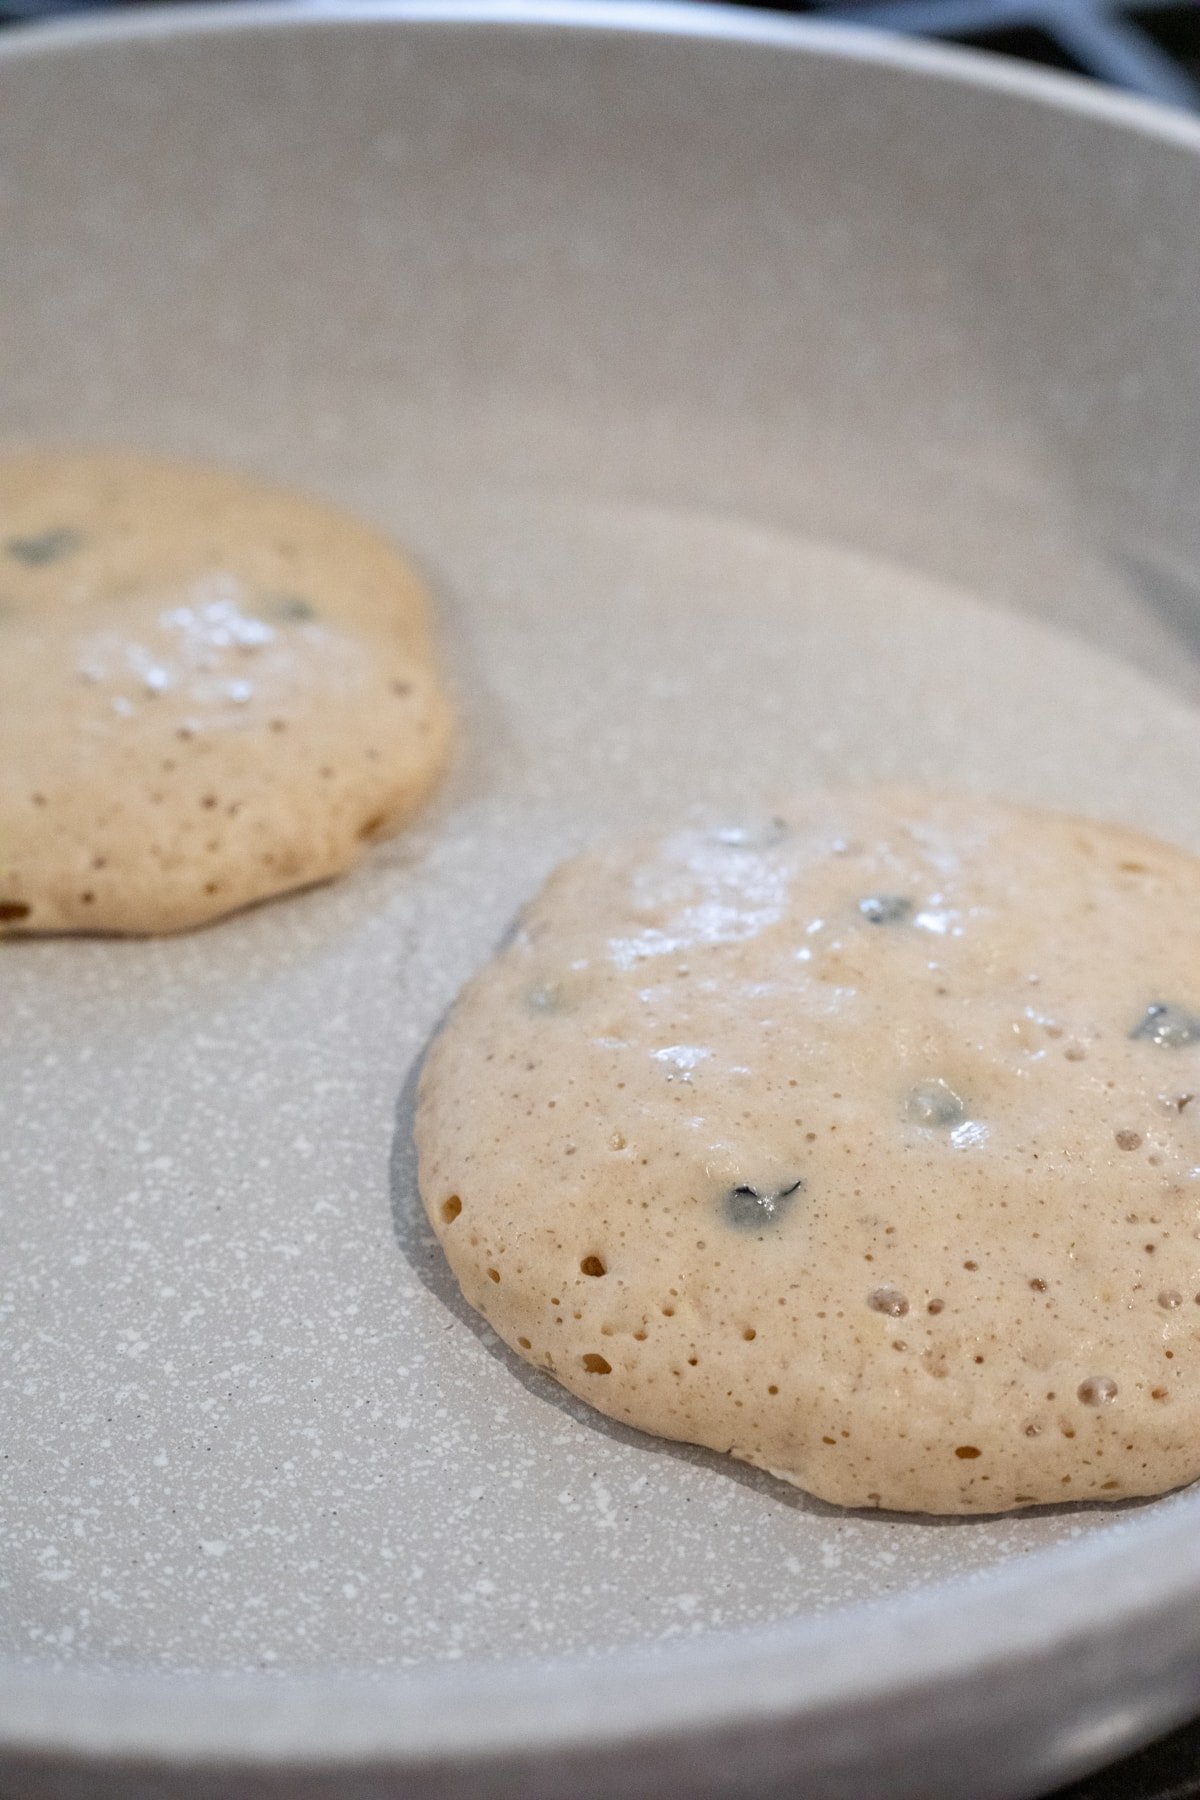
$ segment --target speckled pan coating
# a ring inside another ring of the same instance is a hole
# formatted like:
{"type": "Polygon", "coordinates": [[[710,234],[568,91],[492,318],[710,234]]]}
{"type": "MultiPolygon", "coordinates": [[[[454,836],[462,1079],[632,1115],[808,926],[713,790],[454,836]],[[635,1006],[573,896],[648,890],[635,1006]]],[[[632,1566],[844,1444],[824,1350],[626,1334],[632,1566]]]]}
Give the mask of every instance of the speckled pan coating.
{"type": "Polygon", "coordinates": [[[656,1644],[885,1596],[1107,1527],[1102,1513],[1057,1513],[952,1532],[828,1511],[761,1473],[612,1427],[506,1351],[463,1305],[420,1210],[411,1141],[416,1069],[443,1013],[556,862],[640,819],[664,828],[694,799],[699,764],[714,808],[845,775],[935,781],[952,743],[961,780],[985,789],[1003,764],[1010,792],[1123,814],[1200,843],[1190,771],[1200,753],[1200,723],[1159,688],[1074,642],[862,559],[631,510],[476,495],[450,504],[410,489],[410,501],[460,621],[450,643],[462,717],[474,721],[465,761],[426,817],[347,881],[183,939],[156,943],[11,943],[4,946],[0,1086],[10,1478],[0,1488],[0,1541],[10,1600],[0,1619],[10,1653],[59,1666],[343,1670],[656,1644]],[[961,736],[962,695],[984,689],[997,701],[992,729],[961,736]],[[800,634],[805,647],[776,709],[761,698],[800,634]],[[638,632],[638,689],[667,705],[631,704],[626,641],[638,632]],[[731,746],[725,720],[755,710],[755,735],[731,746]],[[797,741],[791,719],[820,713],[820,739],[797,741]],[[1080,699],[1068,718],[1058,695],[1073,680],[1080,699]]]}

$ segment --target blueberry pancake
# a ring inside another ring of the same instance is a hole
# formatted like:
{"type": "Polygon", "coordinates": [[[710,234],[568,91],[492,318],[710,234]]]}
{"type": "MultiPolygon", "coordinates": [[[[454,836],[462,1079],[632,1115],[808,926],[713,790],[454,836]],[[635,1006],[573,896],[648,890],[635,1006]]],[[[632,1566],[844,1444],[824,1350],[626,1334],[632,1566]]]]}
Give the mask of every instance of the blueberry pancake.
{"type": "Polygon", "coordinates": [[[446,760],[451,720],[432,658],[427,597],[417,577],[391,543],[332,508],[229,473],[118,454],[65,453],[0,456],[0,933],[83,931],[156,934],[194,926],[232,909],[338,874],[358,860],[365,843],[400,824],[424,799],[446,760]]]}
{"type": "Polygon", "coordinates": [[[467,986],[426,1061],[416,1123],[423,1202],[466,1297],[513,1349],[607,1414],[653,1433],[709,1445],[840,1504],[959,1514],[1157,1493],[1200,1476],[1200,864],[1185,852],[1114,827],[980,800],[888,792],[806,800],[772,818],[598,850],[560,868],[528,910],[516,938],[467,986]]]}

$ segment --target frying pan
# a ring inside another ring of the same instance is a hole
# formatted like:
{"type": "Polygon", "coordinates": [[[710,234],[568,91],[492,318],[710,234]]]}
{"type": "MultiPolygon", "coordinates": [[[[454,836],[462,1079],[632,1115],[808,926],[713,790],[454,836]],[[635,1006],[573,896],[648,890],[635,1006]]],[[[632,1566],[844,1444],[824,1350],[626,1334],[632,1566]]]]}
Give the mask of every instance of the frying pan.
{"type": "Polygon", "coordinates": [[[554,862],[605,833],[837,780],[897,778],[986,790],[1128,820],[1199,848],[1200,130],[1184,118],[1068,80],[957,53],[727,11],[623,5],[282,5],[168,11],[12,32],[0,46],[0,418],[7,441],[116,443],[239,466],[339,501],[402,538],[430,576],[463,730],[455,772],[423,818],[344,881],[171,942],[10,942],[0,956],[0,1786],[23,1797],[801,1795],[817,1800],[1017,1800],[1119,1753],[1200,1705],[1200,1500],[1187,1493],[1140,1505],[952,1522],[837,1512],[755,1472],[606,1423],[516,1362],[460,1303],[419,1215],[410,1139],[415,1069],[451,997],[554,862]]]}

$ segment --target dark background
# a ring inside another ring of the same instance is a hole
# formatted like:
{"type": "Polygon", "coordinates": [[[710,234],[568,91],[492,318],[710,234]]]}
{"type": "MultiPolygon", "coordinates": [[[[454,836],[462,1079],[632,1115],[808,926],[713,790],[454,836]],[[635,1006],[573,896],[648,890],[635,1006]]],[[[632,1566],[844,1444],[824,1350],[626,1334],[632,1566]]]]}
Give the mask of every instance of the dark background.
{"type": "Polygon", "coordinates": [[[1172,104],[1200,111],[1200,0],[833,0],[762,0],[768,10],[796,14],[809,13],[948,41],[1012,56],[1091,77],[1172,104]]]}
{"type": "MultiPolygon", "coordinates": [[[[769,11],[863,24],[946,41],[1022,59],[1101,81],[1165,103],[1200,112],[1200,0],[772,0],[759,0],[769,11]]],[[[1059,1791],[1052,1800],[1200,1800],[1200,1720],[1099,1775],[1059,1791]]],[[[0,0],[0,26],[65,12],[97,10],[106,0],[0,0]]],[[[144,5],[148,0],[125,0],[128,5],[144,5]]]]}

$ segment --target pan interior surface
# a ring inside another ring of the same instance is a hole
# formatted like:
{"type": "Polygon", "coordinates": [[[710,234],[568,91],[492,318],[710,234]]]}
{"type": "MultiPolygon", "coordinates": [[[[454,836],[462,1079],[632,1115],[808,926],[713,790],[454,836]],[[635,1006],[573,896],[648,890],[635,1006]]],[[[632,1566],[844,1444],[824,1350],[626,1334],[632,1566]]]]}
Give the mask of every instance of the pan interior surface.
{"type": "Polygon", "coordinates": [[[12,943],[0,955],[1,1361],[8,1459],[0,1493],[0,1656],[43,1669],[348,1673],[653,1646],[894,1599],[1097,1534],[1123,1533],[1194,1500],[959,1522],[841,1513],[727,1460],[614,1427],[511,1358],[459,1301],[418,1210],[409,1137],[415,1066],[444,1009],[554,863],[603,834],[667,821],[693,805],[729,814],[820,783],[891,779],[986,791],[1124,820],[1200,849],[1196,487],[1200,241],[1177,227],[1200,190],[1199,161],[1177,145],[996,91],[847,59],[700,39],[319,19],[228,31],[102,38],[1,57],[3,415],[12,441],[97,441],[220,460],[322,493],[396,533],[433,579],[465,740],[455,775],[424,818],[348,880],[177,941],[12,943]]]}

